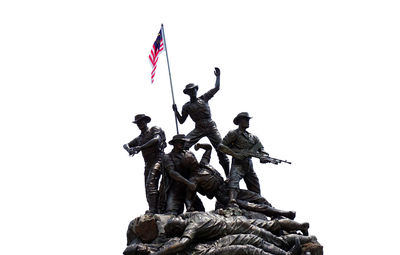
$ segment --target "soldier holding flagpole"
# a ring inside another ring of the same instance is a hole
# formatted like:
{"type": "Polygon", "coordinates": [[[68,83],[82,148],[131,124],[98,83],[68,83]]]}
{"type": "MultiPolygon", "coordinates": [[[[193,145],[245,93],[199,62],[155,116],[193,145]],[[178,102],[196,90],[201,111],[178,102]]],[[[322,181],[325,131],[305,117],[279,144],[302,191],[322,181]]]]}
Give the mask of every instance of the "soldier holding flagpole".
{"type": "Polygon", "coordinates": [[[202,138],[207,136],[215,149],[216,149],[220,164],[223,168],[227,179],[229,176],[229,159],[225,154],[218,149],[218,147],[222,140],[221,136],[214,121],[211,118],[211,113],[208,101],[220,90],[220,69],[216,67],[214,73],[216,77],[215,87],[210,90],[201,96],[197,98],[198,85],[191,83],[187,85],[183,91],[186,94],[190,97],[190,101],[185,104],[182,108],[182,114],[179,113],[175,104],[173,104],[173,110],[178,120],[181,124],[185,122],[188,116],[195,122],[195,129],[190,132],[187,136],[189,140],[186,144],[186,149],[188,149],[202,138]]]}

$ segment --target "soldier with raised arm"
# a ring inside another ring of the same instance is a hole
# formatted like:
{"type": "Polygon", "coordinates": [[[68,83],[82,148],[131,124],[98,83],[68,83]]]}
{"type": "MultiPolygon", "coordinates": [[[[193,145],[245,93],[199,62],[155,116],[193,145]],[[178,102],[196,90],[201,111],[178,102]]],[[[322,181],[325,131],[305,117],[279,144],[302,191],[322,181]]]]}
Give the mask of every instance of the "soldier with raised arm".
{"type": "Polygon", "coordinates": [[[143,114],[137,114],[133,122],[137,125],[141,132],[139,136],[123,146],[124,149],[128,151],[129,155],[133,156],[141,151],[145,162],[145,170],[144,175],[146,196],[149,207],[148,213],[157,213],[158,205],[158,199],[159,195],[158,186],[161,173],[161,164],[164,154],[164,149],[166,146],[164,130],[156,126],[149,128],[147,124],[151,121],[150,117],[143,114]]]}
{"type": "Polygon", "coordinates": [[[216,80],[215,87],[199,97],[197,97],[198,86],[192,83],[188,84],[183,91],[185,94],[189,95],[190,99],[182,108],[182,114],[179,113],[175,104],[173,105],[173,109],[178,120],[182,125],[185,122],[188,116],[195,122],[195,129],[190,132],[187,136],[189,140],[186,144],[186,149],[188,149],[202,138],[207,137],[216,150],[220,163],[224,170],[226,177],[229,177],[229,159],[225,154],[218,150],[218,146],[222,140],[221,136],[214,121],[211,118],[211,113],[208,101],[220,90],[220,72],[219,68],[215,68],[214,74],[216,75],[216,80]]]}

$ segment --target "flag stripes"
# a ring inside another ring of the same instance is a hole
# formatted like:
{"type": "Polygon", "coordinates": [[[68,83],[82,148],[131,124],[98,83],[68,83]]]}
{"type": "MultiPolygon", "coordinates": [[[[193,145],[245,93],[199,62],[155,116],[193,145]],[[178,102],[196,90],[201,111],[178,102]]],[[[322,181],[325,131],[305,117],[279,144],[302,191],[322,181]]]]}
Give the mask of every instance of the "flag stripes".
{"type": "Polygon", "coordinates": [[[164,45],[162,35],[162,31],[161,28],[156,39],[151,50],[151,52],[149,56],[150,63],[152,67],[151,78],[151,83],[155,82],[154,81],[154,77],[156,72],[158,57],[160,53],[164,50],[164,45]]]}

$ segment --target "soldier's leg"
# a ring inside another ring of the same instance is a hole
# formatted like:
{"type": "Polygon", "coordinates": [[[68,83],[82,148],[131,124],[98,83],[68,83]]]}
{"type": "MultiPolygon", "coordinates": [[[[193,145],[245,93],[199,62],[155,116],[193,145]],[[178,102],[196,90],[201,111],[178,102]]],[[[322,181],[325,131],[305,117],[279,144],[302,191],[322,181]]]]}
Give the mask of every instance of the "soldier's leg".
{"type": "Polygon", "coordinates": [[[294,234],[290,234],[282,236],[282,240],[283,239],[290,245],[295,245],[296,239],[300,240],[300,243],[303,244],[311,242],[313,242],[317,241],[317,238],[314,236],[305,236],[294,234]]]}
{"type": "Polygon", "coordinates": [[[270,253],[269,253],[259,248],[255,247],[251,245],[231,245],[226,247],[218,248],[212,248],[208,250],[205,254],[210,255],[275,255],[270,253]]]}
{"type": "Polygon", "coordinates": [[[282,216],[286,217],[290,219],[294,219],[296,214],[294,211],[285,211],[277,209],[266,204],[260,204],[249,202],[245,200],[240,199],[240,195],[238,195],[237,200],[237,202],[240,208],[243,208],[250,211],[259,212],[265,214],[266,216],[275,217],[282,216]]]}
{"type": "Polygon", "coordinates": [[[212,129],[212,131],[207,136],[211,143],[215,149],[216,150],[220,165],[222,166],[224,170],[225,176],[227,179],[229,176],[229,159],[226,154],[225,154],[218,150],[218,147],[222,141],[222,139],[216,127],[212,129]]]}
{"type": "Polygon", "coordinates": [[[266,252],[268,252],[272,254],[281,255],[287,255],[287,252],[265,241],[261,238],[255,235],[251,234],[237,234],[233,235],[229,235],[221,238],[216,241],[213,245],[218,248],[230,245],[243,245],[247,244],[262,249],[266,252]]]}
{"type": "Polygon", "coordinates": [[[237,202],[236,200],[239,189],[239,183],[243,176],[242,171],[242,166],[240,165],[232,164],[232,168],[231,168],[229,180],[228,184],[229,192],[229,201],[228,206],[232,206],[237,207],[237,202]]]}
{"type": "Polygon", "coordinates": [[[286,219],[281,219],[277,221],[279,222],[282,229],[288,231],[293,231],[300,230],[306,237],[308,234],[309,224],[308,222],[302,223],[297,222],[292,220],[286,219]]]}
{"type": "Polygon", "coordinates": [[[191,206],[193,209],[193,211],[205,211],[204,205],[203,204],[200,198],[196,195],[195,196],[195,197],[191,206]]]}
{"type": "MultiPolygon", "coordinates": [[[[188,212],[193,211],[195,211],[194,206],[194,201],[196,197],[196,191],[190,191],[188,188],[186,191],[186,197],[185,201],[186,207],[188,212]]],[[[198,185],[198,182],[196,177],[192,177],[188,180],[191,182],[197,185],[198,185]]]]}
{"type": "Polygon", "coordinates": [[[166,212],[166,214],[170,214],[177,215],[183,213],[184,204],[185,200],[185,189],[179,189],[182,187],[176,186],[172,186],[167,195],[166,212]]]}
{"type": "Polygon", "coordinates": [[[260,194],[260,185],[259,180],[253,168],[253,166],[252,161],[250,161],[248,166],[248,170],[246,173],[246,174],[243,179],[244,179],[244,183],[245,182],[248,189],[249,190],[258,194],[260,194]]]}
{"type": "Polygon", "coordinates": [[[290,248],[288,244],[285,240],[280,237],[276,236],[269,231],[252,224],[252,220],[244,220],[240,218],[236,218],[234,222],[232,222],[231,227],[235,233],[233,234],[253,234],[262,238],[263,240],[273,244],[283,249],[288,248],[290,248]]]}
{"type": "Polygon", "coordinates": [[[260,228],[262,228],[270,232],[275,232],[279,230],[280,230],[280,225],[278,221],[274,220],[270,220],[254,219],[248,219],[248,220],[251,224],[260,228]]]}
{"type": "Polygon", "coordinates": [[[159,160],[152,165],[150,167],[146,182],[146,196],[149,206],[149,212],[152,213],[158,213],[157,208],[158,210],[158,200],[159,194],[158,187],[159,181],[161,174],[161,161],[159,160]]]}
{"type": "Polygon", "coordinates": [[[201,130],[197,128],[196,128],[190,132],[186,135],[186,138],[190,140],[189,141],[185,143],[185,149],[187,150],[196,143],[202,138],[205,136],[205,133],[201,130]]]}
{"type": "Polygon", "coordinates": [[[252,203],[256,204],[260,204],[265,205],[272,207],[272,205],[263,197],[261,195],[254,192],[248,190],[240,189],[238,195],[237,199],[238,199],[252,203]]]}

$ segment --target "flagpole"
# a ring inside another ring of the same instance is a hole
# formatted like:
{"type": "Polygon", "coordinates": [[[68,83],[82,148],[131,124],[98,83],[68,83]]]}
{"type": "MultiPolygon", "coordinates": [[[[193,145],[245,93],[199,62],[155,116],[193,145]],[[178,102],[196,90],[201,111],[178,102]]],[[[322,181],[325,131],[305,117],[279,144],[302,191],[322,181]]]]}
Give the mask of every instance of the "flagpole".
{"type": "MultiPolygon", "coordinates": [[[[162,35],[164,43],[164,47],[165,47],[167,61],[169,74],[170,84],[171,91],[173,104],[175,105],[175,102],[173,88],[171,75],[169,61],[167,48],[167,44],[166,43],[164,29],[163,24],[161,24],[162,31],[162,35]]],[[[175,116],[175,112],[174,114],[176,127],[177,134],[179,134],[178,124],[176,114],[175,116]]]]}

